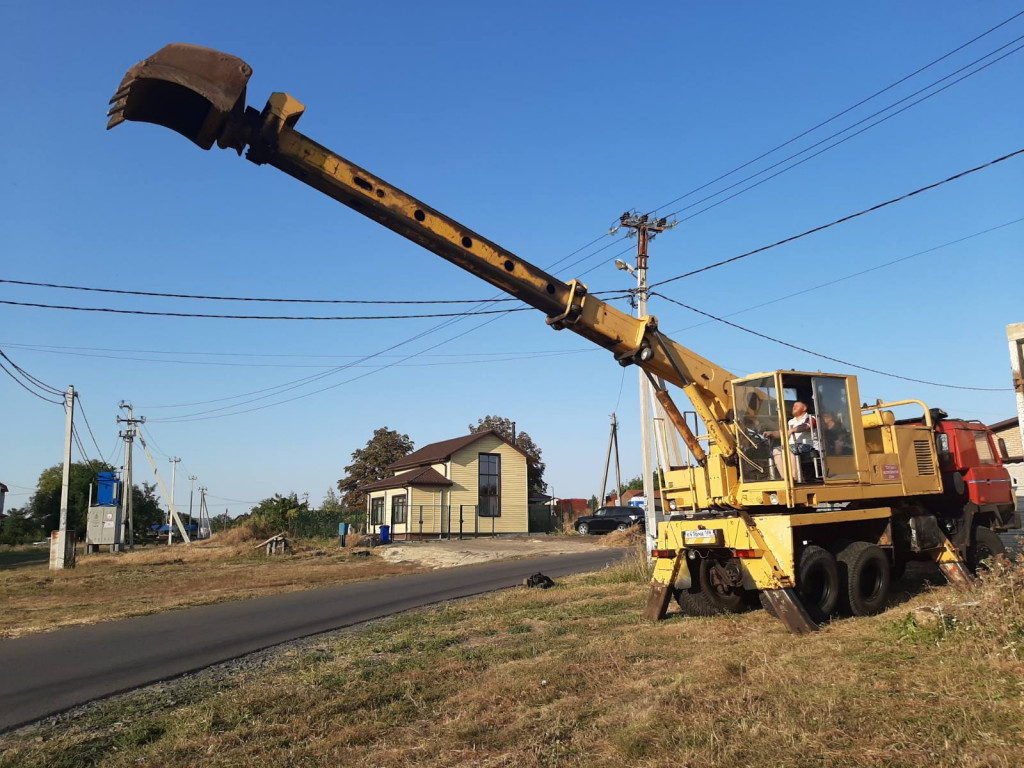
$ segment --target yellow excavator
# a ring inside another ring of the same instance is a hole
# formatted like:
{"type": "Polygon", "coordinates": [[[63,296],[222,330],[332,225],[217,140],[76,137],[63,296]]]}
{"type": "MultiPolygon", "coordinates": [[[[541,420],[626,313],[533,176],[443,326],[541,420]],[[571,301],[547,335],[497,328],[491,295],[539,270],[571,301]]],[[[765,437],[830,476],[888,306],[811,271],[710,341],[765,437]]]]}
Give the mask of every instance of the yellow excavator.
{"type": "Polygon", "coordinates": [[[239,58],[197,45],[171,44],[129,69],[111,101],[108,129],[128,120],[155,123],[176,131],[204,149],[231,149],[256,164],[275,167],[543,312],[551,328],[570,330],[608,350],[621,365],[639,365],[655,383],[656,395],[689,450],[685,463],[665,470],[660,489],[667,519],[658,526],[651,593],[643,615],[663,619],[673,596],[685,614],[704,615],[745,610],[759,602],[795,633],[811,631],[835,613],[871,614],[884,608],[891,577],[910,560],[934,560],[952,583],[968,584],[976,563],[1003,550],[994,531],[1009,524],[1007,502],[998,494],[982,499],[966,488],[976,475],[998,483],[1004,474],[992,436],[983,426],[954,420],[916,400],[862,406],[855,376],[781,370],[739,378],[661,333],[655,316],[634,318],[596,297],[577,279],[565,283],[295,130],[305,106],[288,94],[275,91],[261,110],[246,105],[246,84],[253,70],[239,58]],[[680,388],[693,406],[692,414],[680,411],[662,381],[680,388]],[[897,420],[894,409],[909,409],[912,415],[897,420]],[[973,440],[974,458],[963,452],[973,440]]]}

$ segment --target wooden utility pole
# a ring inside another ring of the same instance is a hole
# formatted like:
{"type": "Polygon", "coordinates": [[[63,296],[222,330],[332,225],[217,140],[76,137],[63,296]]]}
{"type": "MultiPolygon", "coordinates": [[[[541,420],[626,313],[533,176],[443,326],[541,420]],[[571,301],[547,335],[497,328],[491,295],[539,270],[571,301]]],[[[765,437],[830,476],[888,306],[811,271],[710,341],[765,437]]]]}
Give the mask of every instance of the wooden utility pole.
{"type": "Polygon", "coordinates": [[[619,450],[617,436],[617,416],[613,413],[611,416],[611,425],[604,469],[600,493],[598,497],[598,507],[603,506],[605,499],[605,493],[607,486],[607,479],[612,456],[613,445],[614,447],[616,492],[617,503],[621,504],[621,485],[619,450]]]}

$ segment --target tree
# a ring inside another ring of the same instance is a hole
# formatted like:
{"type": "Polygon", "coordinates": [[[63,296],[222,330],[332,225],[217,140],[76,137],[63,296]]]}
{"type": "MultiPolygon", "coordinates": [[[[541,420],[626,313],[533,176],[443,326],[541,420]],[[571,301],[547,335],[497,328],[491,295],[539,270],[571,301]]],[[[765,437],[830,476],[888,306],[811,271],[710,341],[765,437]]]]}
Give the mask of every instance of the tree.
{"type": "MultiPolygon", "coordinates": [[[[28,514],[32,525],[46,533],[57,529],[59,525],[62,486],[63,464],[57,464],[42,471],[37,484],[37,488],[28,505],[28,514]]],[[[96,482],[96,473],[104,471],[113,471],[113,466],[96,460],[87,462],[73,462],[70,469],[68,508],[68,528],[75,530],[80,539],[84,538],[86,528],[89,487],[96,482]]]]}
{"type": "Polygon", "coordinates": [[[161,525],[164,521],[165,514],[159,503],[156,493],[156,485],[144,482],[141,488],[137,485],[133,487],[133,525],[136,536],[151,530],[153,525],[161,525]]]}
{"type": "Polygon", "coordinates": [[[347,475],[337,482],[338,489],[343,495],[341,502],[345,509],[355,512],[361,512],[365,504],[365,495],[358,489],[367,483],[382,479],[387,475],[387,467],[413,450],[414,444],[408,435],[401,434],[384,426],[375,430],[365,447],[353,451],[351,455],[352,463],[344,468],[347,475]]]}
{"type": "Polygon", "coordinates": [[[44,537],[45,535],[41,529],[35,526],[29,518],[27,509],[15,508],[8,511],[7,516],[0,527],[0,544],[7,545],[16,545],[25,544],[44,537]]]}
{"type": "Polygon", "coordinates": [[[255,526],[262,530],[275,532],[287,529],[290,520],[300,514],[309,512],[308,501],[300,501],[297,495],[293,492],[286,496],[278,494],[263,500],[251,510],[249,518],[255,526]]]}
{"type": "Polygon", "coordinates": [[[365,521],[365,510],[361,507],[351,509],[346,507],[334,489],[329,488],[320,506],[320,511],[326,515],[332,515],[336,518],[351,524],[365,521]]]}
{"type": "Polygon", "coordinates": [[[595,493],[590,498],[587,502],[587,507],[591,512],[596,511],[599,503],[595,493]]]}
{"type": "Polygon", "coordinates": [[[544,493],[547,487],[543,477],[546,466],[542,459],[542,453],[540,449],[526,432],[516,430],[513,441],[514,422],[506,417],[487,415],[475,425],[470,424],[468,428],[472,434],[488,430],[492,430],[509,442],[513,444],[525,453],[527,459],[528,491],[532,493],[544,493]]]}

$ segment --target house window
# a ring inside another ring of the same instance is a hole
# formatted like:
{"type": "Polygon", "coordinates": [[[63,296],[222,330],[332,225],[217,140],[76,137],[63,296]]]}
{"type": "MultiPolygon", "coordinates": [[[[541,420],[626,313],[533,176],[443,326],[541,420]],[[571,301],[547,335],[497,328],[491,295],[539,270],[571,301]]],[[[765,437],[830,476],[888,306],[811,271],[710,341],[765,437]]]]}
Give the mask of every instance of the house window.
{"type": "Polygon", "coordinates": [[[496,517],[501,516],[500,492],[500,454],[479,454],[479,496],[478,513],[480,517],[496,517]]]}
{"type": "Polygon", "coordinates": [[[384,509],[385,505],[385,500],[383,496],[375,498],[371,499],[370,519],[369,524],[372,526],[378,526],[383,524],[384,509]]]}
{"type": "Polygon", "coordinates": [[[392,501],[391,512],[392,524],[403,524],[407,522],[407,506],[406,501],[407,497],[404,495],[393,496],[392,501]]]}

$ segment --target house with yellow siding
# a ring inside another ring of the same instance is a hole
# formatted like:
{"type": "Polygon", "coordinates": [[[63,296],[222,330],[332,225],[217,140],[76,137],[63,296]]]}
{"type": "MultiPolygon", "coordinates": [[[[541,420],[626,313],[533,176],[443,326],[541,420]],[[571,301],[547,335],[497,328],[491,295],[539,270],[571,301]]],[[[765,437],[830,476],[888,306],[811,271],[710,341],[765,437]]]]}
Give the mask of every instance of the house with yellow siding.
{"type": "Polygon", "coordinates": [[[361,487],[367,498],[367,531],[378,534],[382,525],[390,525],[390,535],[400,539],[528,533],[527,462],[525,453],[492,430],[488,430],[430,444],[411,453],[388,467],[389,476],[361,487]]]}

